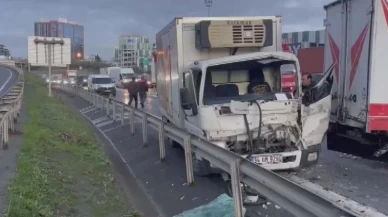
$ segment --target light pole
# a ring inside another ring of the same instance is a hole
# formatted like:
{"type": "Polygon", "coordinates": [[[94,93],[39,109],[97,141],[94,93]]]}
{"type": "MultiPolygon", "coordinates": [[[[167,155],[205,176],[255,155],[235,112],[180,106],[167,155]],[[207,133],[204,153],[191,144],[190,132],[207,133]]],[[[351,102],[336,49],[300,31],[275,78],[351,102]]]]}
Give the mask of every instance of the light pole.
{"type": "Polygon", "coordinates": [[[49,81],[49,89],[48,96],[51,97],[52,97],[52,92],[51,85],[52,87],[51,70],[51,60],[52,62],[51,53],[51,46],[57,44],[61,45],[62,46],[64,45],[64,41],[62,39],[60,40],[55,40],[54,38],[51,40],[47,40],[47,38],[44,38],[43,40],[36,38],[34,41],[35,44],[42,44],[47,45],[48,51],[48,65],[49,73],[48,77],[49,81]]]}
{"type": "Polygon", "coordinates": [[[214,0],[205,0],[205,4],[208,9],[208,17],[210,17],[210,7],[212,7],[213,1],[214,0]]]}

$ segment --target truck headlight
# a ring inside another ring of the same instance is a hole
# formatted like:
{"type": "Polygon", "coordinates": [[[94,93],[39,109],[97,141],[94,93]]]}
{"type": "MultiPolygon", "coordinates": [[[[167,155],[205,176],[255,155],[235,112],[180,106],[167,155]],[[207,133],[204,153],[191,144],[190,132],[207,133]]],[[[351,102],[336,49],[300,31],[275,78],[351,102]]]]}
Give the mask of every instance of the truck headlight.
{"type": "Polygon", "coordinates": [[[87,79],[84,79],[83,82],[87,82],[87,79]]]}
{"type": "Polygon", "coordinates": [[[147,84],[150,85],[152,83],[149,81],[147,81],[147,84]]]}

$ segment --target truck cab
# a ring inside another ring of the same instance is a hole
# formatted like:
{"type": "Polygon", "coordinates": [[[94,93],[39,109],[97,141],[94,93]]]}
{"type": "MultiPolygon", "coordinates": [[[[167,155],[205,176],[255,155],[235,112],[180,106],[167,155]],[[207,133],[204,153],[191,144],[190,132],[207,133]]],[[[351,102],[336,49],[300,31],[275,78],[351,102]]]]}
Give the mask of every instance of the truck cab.
{"type": "MultiPolygon", "coordinates": [[[[158,92],[161,102],[161,111],[164,120],[216,145],[240,155],[265,168],[272,170],[292,169],[316,163],[319,157],[320,147],[328,127],[331,102],[330,96],[333,66],[327,72],[317,84],[303,93],[301,86],[301,74],[298,60],[295,54],[284,52],[281,45],[281,23],[279,17],[263,17],[229,18],[177,18],[157,35],[158,58],[156,63],[158,92]],[[283,90],[282,79],[282,70],[287,65],[295,74],[295,89],[292,93],[283,90]]],[[[194,163],[194,172],[198,175],[207,175],[213,172],[214,167],[199,154],[195,154],[194,163]]]]}
{"type": "MultiPolygon", "coordinates": [[[[181,106],[184,112],[183,127],[190,132],[204,138],[221,147],[246,157],[251,161],[271,170],[279,170],[297,168],[301,166],[314,164],[318,159],[321,144],[327,130],[329,121],[330,99],[330,92],[326,85],[330,84],[323,80],[320,85],[312,89],[302,97],[300,84],[296,91],[295,96],[290,93],[282,91],[280,67],[285,64],[292,64],[298,69],[298,60],[294,55],[274,52],[268,53],[263,52],[195,62],[183,73],[180,91],[181,106]]],[[[322,79],[327,80],[330,76],[331,72],[322,79]]]]}

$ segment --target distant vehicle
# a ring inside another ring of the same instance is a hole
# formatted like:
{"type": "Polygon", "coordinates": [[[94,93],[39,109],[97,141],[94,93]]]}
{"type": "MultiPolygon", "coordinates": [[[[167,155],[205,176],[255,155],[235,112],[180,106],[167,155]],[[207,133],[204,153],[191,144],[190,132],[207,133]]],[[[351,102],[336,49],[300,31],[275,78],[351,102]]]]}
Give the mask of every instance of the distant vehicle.
{"type": "Polygon", "coordinates": [[[88,90],[91,91],[101,94],[108,95],[113,94],[111,95],[116,96],[116,89],[114,81],[112,80],[110,76],[106,75],[90,75],[88,78],[88,90]]]}
{"type": "Polygon", "coordinates": [[[67,70],[62,73],[62,83],[65,84],[75,85],[76,84],[77,70],[67,70]]]}
{"type": "Polygon", "coordinates": [[[112,69],[109,71],[108,72],[109,75],[115,83],[116,86],[119,87],[123,88],[130,82],[133,77],[136,77],[136,75],[133,70],[132,68],[122,68],[118,67],[117,66],[118,70],[114,69],[112,69]]]}
{"type": "Polygon", "coordinates": [[[88,82],[88,76],[77,76],[76,81],[76,85],[80,87],[82,87],[87,86],[88,82]]]}
{"type": "MultiPolygon", "coordinates": [[[[51,77],[51,82],[57,84],[61,84],[62,82],[62,76],[57,74],[53,75],[51,77]]],[[[47,81],[48,83],[48,80],[47,81]]]]}

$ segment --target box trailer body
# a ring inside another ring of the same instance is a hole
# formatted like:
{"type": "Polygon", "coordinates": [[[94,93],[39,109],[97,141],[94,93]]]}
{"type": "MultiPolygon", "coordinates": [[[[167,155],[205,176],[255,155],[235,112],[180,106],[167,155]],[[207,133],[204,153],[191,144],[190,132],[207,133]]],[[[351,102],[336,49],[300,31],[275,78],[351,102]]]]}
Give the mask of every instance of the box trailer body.
{"type": "MultiPolygon", "coordinates": [[[[157,66],[156,67],[158,81],[157,86],[158,93],[165,93],[161,99],[162,106],[161,104],[162,113],[176,121],[180,121],[179,111],[182,109],[180,103],[173,99],[179,98],[179,87],[178,83],[179,73],[182,73],[189,65],[195,61],[213,59],[232,55],[230,48],[221,48],[198,50],[196,47],[196,36],[195,31],[196,25],[201,21],[209,20],[220,21],[231,21],[240,22],[245,21],[249,22],[252,18],[260,21],[264,18],[252,17],[231,17],[225,18],[221,17],[217,18],[194,18],[176,18],[156,35],[156,46],[158,50],[157,66]],[[160,81],[165,79],[166,75],[164,74],[167,69],[171,79],[167,79],[165,83],[160,81]]],[[[281,41],[281,17],[267,17],[275,24],[271,26],[271,36],[276,35],[275,39],[272,43],[272,46],[264,47],[260,51],[277,51],[282,50],[281,41]]],[[[259,51],[258,48],[246,47],[248,48],[239,48],[236,54],[252,53],[259,51]]]]}
{"type": "Polygon", "coordinates": [[[331,123],[330,128],[330,133],[356,139],[366,144],[376,144],[377,141],[379,146],[388,148],[387,144],[388,118],[388,98],[386,94],[386,88],[388,77],[386,59],[388,55],[388,47],[386,41],[388,37],[388,5],[386,0],[348,0],[346,1],[336,1],[324,7],[326,11],[326,18],[325,22],[326,28],[325,67],[335,64],[335,72],[332,96],[332,105],[330,119],[331,123]]]}
{"type": "MultiPolygon", "coordinates": [[[[246,157],[253,162],[271,170],[288,169],[316,163],[321,143],[328,127],[329,120],[330,92],[322,94],[323,98],[302,106],[300,74],[298,59],[294,54],[283,52],[281,37],[281,17],[273,17],[176,18],[156,35],[157,56],[156,61],[157,90],[160,100],[160,107],[163,120],[188,131],[217,145],[246,157]],[[297,86],[295,96],[282,92],[282,80],[281,69],[282,65],[292,65],[297,77],[297,86]],[[253,141],[254,145],[247,152],[247,141],[253,141]],[[253,83],[259,80],[265,85],[260,87],[253,83]]],[[[211,165],[196,154],[194,170],[198,174],[207,174],[211,165]]],[[[325,80],[331,73],[326,73],[325,80]]]]}

